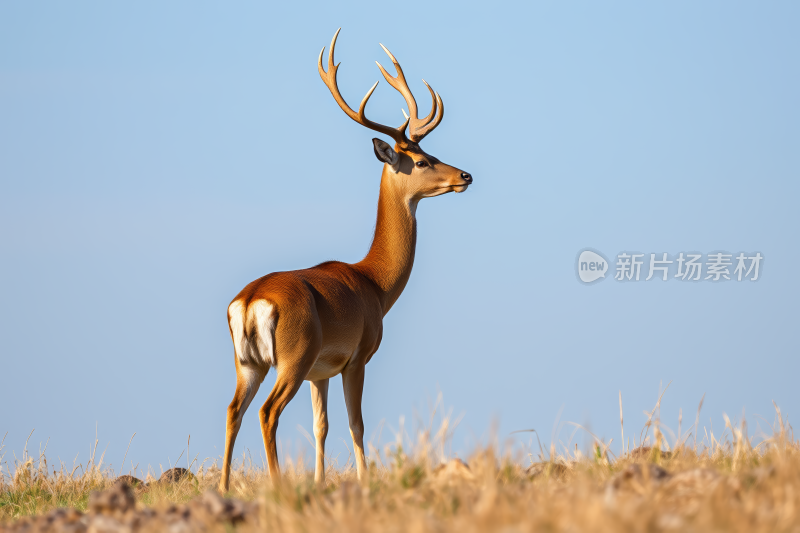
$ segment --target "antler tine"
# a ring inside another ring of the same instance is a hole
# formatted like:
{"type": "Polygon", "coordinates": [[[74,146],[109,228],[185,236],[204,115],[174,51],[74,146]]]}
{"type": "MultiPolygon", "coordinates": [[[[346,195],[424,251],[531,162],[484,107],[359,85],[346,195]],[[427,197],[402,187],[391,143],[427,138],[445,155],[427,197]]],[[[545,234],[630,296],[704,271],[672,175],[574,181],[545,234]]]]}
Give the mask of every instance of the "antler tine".
{"type": "Polygon", "coordinates": [[[437,110],[437,101],[436,94],[429,84],[423,79],[422,80],[426,86],[430,93],[432,100],[432,107],[431,111],[427,117],[421,121],[420,127],[425,126],[429,124],[436,114],[437,110]]]}
{"type": "Polygon", "coordinates": [[[375,61],[387,82],[403,96],[409,108],[409,112],[412,122],[417,120],[417,105],[414,97],[408,85],[401,67],[391,52],[383,45],[379,43],[383,50],[386,52],[393,64],[397,73],[396,77],[390,76],[380,63],[375,61]]]}
{"type": "MultiPolygon", "coordinates": [[[[341,30],[341,26],[335,33],[331,41],[328,59],[328,70],[335,73],[338,68],[338,65],[335,65],[334,57],[335,45],[339,34],[341,30]]],[[[322,52],[324,52],[324,46],[320,56],[320,66],[321,62],[322,52]]]]}
{"type": "Polygon", "coordinates": [[[366,118],[365,113],[365,108],[368,101],[377,86],[379,82],[376,82],[364,97],[360,105],[356,121],[363,125],[375,130],[391,136],[396,142],[401,143],[406,141],[405,131],[409,123],[408,117],[401,127],[397,128],[386,126],[373,122],[366,118]]]}
{"type": "Polygon", "coordinates": [[[409,124],[410,128],[409,135],[409,139],[414,142],[418,142],[438,125],[443,117],[443,108],[441,105],[441,100],[438,96],[424,79],[423,80],[431,95],[432,99],[432,108],[428,116],[420,120],[418,117],[418,108],[414,97],[408,85],[401,67],[391,52],[383,45],[379,43],[391,60],[397,73],[396,77],[389,75],[382,65],[376,61],[377,64],[387,82],[403,96],[409,108],[410,120],[409,124]],[[439,116],[436,112],[440,112],[439,116]],[[436,120],[433,122],[435,116],[436,120]]]}
{"type": "MultiPolygon", "coordinates": [[[[426,125],[421,127],[412,129],[410,136],[410,139],[414,142],[419,142],[440,124],[444,115],[444,108],[443,101],[438,93],[435,93],[434,104],[434,108],[431,113],[432,116],[434,111],[438,111],[436,117],[433,121],[426,125]],[[438,110],[437,107],[437,102],[438,104],[438,110]]],[[[431,88],[432,96],[434,95],[431,88]]]]}
{"type": "Polygon", "coordinates": [[[334,98],[340,107],[351,119],[368,128],[387,135],[393,138],[396,142],[401,144],[407,142],[405,131],[409,123],[409,119],[399,128],[395,128],[374,122],[366,118],[365,113],[365,108],[368,101],[378,84],[378,82],[367,92],[360,105],[357,113],[347,104],[340,92],[337,81],[337,73],[339,65],[334,64],[334,51],[337,38],[341,28],[339,28],[333,37],[329,52],[327,73],[323,67],[322,62],[325,48],[323,47],[318,60],[318,71],[323,81],[329,89],[334,98]]]}

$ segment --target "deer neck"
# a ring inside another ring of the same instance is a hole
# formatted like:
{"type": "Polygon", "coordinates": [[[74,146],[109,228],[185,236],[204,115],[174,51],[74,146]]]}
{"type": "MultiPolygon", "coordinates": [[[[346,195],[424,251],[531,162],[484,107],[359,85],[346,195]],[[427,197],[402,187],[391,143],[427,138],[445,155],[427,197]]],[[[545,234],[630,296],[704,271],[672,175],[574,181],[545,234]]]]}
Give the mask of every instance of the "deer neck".
{"type": "Polygon", "coordinates": [[[384,315],[390,310],[404,289],[410,276],[414,261],[416,241],[416,221],[415,214],[418,201],[399,188],[389,174],[392,170],[386,165],[381,180],[377,218],[374,237],[369,251],[365,258],[356,265],[364,274],[374,282],[378,289],[384,315]]]}

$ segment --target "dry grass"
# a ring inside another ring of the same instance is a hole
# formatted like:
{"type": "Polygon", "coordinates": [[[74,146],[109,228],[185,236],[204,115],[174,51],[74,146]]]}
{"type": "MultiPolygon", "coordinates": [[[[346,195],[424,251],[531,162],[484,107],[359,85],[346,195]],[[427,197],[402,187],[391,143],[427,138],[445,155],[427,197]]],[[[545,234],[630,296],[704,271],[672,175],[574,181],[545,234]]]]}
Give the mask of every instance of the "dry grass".
{"type": "MultiPolygon", "coordinates": [[[[437,433],[422,427],[411,444],[405,437],[378,450],[371,446],[369,480],[359,485],[351,464],[328,467],[326,488],[314,487],[313,474],[302,462],[284,461],[285,483],[281,491],[272,489],[265,469],[240,460],[232,476],[230,497],[255,503],[247,508],[248,519],[236,525],[236,530],[319,531],[638,531],[800,531],[800,447],[776,406],[776,421],[770,435],[749,438],[745,426],[728,421],[722,436],[702,429],[666,438],[664,432],[670,433],[659,421],[657,404],[649,421],[620,459],[613,456],[609,444],[595,439],[591,454],[552,444],[549,451],[541,448],[534,439],[535,452],[527,454],[519,449],[502,452],[497,445],[486,446],[469,455],[465,463],[444,457],[453,424],[446,417],[437,433]]],[[[0,523],[21,528],[20,516],[43,514],[62,506],[86,511],[90,493],[112,486],[114,473],[98,460],[73,469],[48,467],[44,455],[33,457],[26,455],[0,478],[0,523]]],[[[186,502],[197,502],[218,483],[219,470],[214,464],[196,468],[196,478],[166,484],[151,483],[145,490],[137,490],[138,508],[181,510],[186,502]]],[[[231,524],[207,523],[208,530],[232,530],[231,524]]]]}

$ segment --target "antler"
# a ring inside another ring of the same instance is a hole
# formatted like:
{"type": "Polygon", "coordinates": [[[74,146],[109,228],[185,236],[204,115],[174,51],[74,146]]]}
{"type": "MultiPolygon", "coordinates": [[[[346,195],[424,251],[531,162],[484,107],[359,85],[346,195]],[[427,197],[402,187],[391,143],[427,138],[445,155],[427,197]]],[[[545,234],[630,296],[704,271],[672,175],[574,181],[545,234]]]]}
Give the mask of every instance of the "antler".
{"type": "Polygon", "coordinates": [[[408,141],[404,132],[409,122],[408,118],[400,128],[395,128],[374,122],[366,118],[365,113],[365,108],[368,101],[378,84],[378,82],[375,83],[363,99],[357,113],[351,109],[342,96],[339,90],[337,82],[337,73],[339,66],[334,64],[334,51],[337,38],[341,28],[339,28],[333,37],[330,48],[328,60],[328,71],[323,70],[322,59],[325,50],[324,46],[319,56],[318,69],[321,77],[324,82],[331,92],[334,98],[341,108],[351,119],[368,128],[390,136],[398,143],[402,144],[408,141]]]}
{"type": "Polygon", "coordinates": [[[380,44],[391,60],[397,73],[396,78],[389,75],[379,62],[375,61],[383,75],[389,84],[402,94],[409,108],[410,117],[403,112],[404,116],[409,120],[410,130],[409,139],[414,142],[419,142],[429,133],[438,126],[443,118],[444,108],[442,100],[438,93],[437,94],[423,78],[423,81],[431,94],[432,100],[432,109],[428,116],[421,120],[418,118],[417,105],[413,95],[410,90],[401,67],[391,52],[384,46],[380,44]]]}
{"type": "Polygon", "coordinates": [[[391,59],[397,72],[397,77],[390,76],[380,64],[376,62],[388,83],[402,94],[409,108],[410,117],[403,111],[406,121],[398,128],[383,125],[367,119],[365,115],[365,108],[368,101],[379,82],[375,83],[363,99],[357,112],[350,108],[340,93],[337,82],[337,72],[340,64],[334,64],[334,51],[337,38],[341,29],[340,27],[332,38],[328,60],[328,68],[326,72],[321,63],[325,48],[321,51],[318,62],[318,69],[322,79],[341,108],[350,118],[368,128],[390,136],[399,144],[404,144],[409,141],[418,142],[439,125],[443,117],[444,107],[440,96],[423,80],[433,99],[433,106],[429,115],[423,119],[418,119],[416,102],[408,86],[400,66],[392,54],[381,43],[381,46],[391,59]],[[406,128],[411,124],[410,136],[406,138],[406,128]]]}

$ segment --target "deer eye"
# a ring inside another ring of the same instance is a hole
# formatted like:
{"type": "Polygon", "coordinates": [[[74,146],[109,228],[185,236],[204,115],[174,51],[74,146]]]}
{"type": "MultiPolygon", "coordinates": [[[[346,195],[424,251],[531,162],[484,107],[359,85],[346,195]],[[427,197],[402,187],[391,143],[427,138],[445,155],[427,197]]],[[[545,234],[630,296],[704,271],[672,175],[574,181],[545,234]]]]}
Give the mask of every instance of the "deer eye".
{"type": "Polygon", "coordinates": [[[416,166],[422,168],[428,166],[428,163],[425,161],[420,160],[422,161],[416,161],[416,166]]]}

